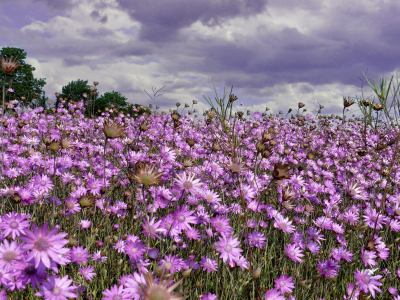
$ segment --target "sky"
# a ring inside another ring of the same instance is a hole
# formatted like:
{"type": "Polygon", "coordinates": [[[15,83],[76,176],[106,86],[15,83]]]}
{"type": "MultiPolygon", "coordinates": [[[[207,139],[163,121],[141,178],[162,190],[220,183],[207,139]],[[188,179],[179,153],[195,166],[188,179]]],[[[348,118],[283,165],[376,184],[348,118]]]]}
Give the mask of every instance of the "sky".
{"type": "MultiPolygon", "coordinates": [[[[397,87],[400,63],[400,0],[200,0],[0,0],[0,47],[18,47],[28,52],[25,62],[37,68],[33,73],[35,78],[46,78],[44,89],[49,100],[55,100],[54,92],[61,92],[62,87],[75,80],[88,80],[88,84],[98,81],[98,93],[118,91],[131,103],[159,105],[161,112],[176,108],[175,103],[180,102],[179,113],[186,102],[190,106],[185,112],[192,109],[192,100],[199,101],[193,107],[202,112],[210,107],[206,99],[216,104],[214,84],[219,98],[223,98],[224,87],[227,101],[232,87],[232,94],[237,96],[234,111],[265,112],[267,106],[272,113],[287,112],[290,107],[297,113],[299,101],[304,103],[308,113],[315,115],[320,105],[324,105],[323,114],[342,114],[344,97],[378,100],[367,81],[371,83],[393,78],[392,86],[397,87]]],[[[361,116],[358,106],[354,104],[346,114],[361,116]]],[[[393,88],[388,98],[393,99],[393,88]]]]}

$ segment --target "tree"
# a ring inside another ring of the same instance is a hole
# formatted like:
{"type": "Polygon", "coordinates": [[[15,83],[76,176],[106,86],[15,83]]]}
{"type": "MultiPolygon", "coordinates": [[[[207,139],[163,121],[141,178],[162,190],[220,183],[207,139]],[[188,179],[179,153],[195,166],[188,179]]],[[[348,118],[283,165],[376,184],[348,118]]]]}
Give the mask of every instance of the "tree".
{"type": "Polygon", "coordinates": [[[123,96],[118,92],[113,91],[111,92],[107,92],[95,100],[94,107],[96,114],[101,114],[97,111],[99,110],[103,112],[106,107],[110,108],[111,104],[113,104],[117,110],[121,110],[127,107],[128,103],[126,102],[127,98],[123,96]]]}
{"type": "Polygon", "coordinates": [[[6,94],[9,95],[9,100],[13,100],[15,99],[20,100],[21,104],[26,106],[29,103],[34,99],[38,99],[37,101],[45,102],[48,101],[43,90],[43,87],[46,83],[45,78],[35,79],[32,72],[37,69],[25,63],[24,59],[26,59],[27,53],[22,49],[11,47],[3,47],[0,52],[0,56],[8,59],[17,58],[17,61],[21,64],[12,74],[5,76],[6,75],[0,67],[0,86],[3,86],[4,79],[6,78],[5,85],[5,90],[12,88],[15,92],[6,94]],[[21,97],[25,97],[25,100],[22,100],[21,97]]]}
{"type": "MultiPolygon", "coordinates": [[[[57,108],[60,102],[59,98],[63,98],[65,100],[72,100],[77,102],[83,100],[84,100],[84,103],[89,103],[92,95],[91,94],[90,86],[87,84],[88,80],[84,81],[80,79],[76,80],[78,81],[72,81],[67,84],[67,85],[62,87],[62,92],[60,95],[57,99],[55,104],[57,108]],[[87,94],[87,98],[84,97],[83,94],[87,94]]],[[[65,107],[67,107],[67,104],[64,104],[65,107]]]]}

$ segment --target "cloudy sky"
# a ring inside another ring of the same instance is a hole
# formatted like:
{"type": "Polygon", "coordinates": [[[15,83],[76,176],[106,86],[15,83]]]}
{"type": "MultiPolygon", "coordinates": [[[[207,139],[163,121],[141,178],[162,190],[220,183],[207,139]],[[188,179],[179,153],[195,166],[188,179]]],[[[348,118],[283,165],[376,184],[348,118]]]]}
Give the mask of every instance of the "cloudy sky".
{"type": "MultiPolygon", "coordinates": [[[[215,102],[214,80],[219,99],[233,87],[232,93],[238,96],[237,109],[264,112],[267,106],[276,114],[281,110],[286,114],[289,108],[297,109],[298,102],[303,102],[308,113],[316,112],[319,104],[324,105],[323,113],[342,113],[343,97],[377,99],[362,73],[372,82],[393,76],[393,83],[397,86],[400,61],[400,1],[394,0],[150,0],[0,0],[0,47],[15,47],[24,49],[27,53],[26,62],[35,67],[34,78],[46,78],[45,94],[53,101],[55,92],[61,92],[61,87],[76,79],[87,80],[89,85],[98,80],[98,93],[118,91],[132,103],[159,105],[166,112],[178,102],[192,104],[192,99],[200,102],[193,107],[201,111],[209,106],[203,96],[215,102]],[[146,93],[151,96],[162,87],[154,102],[146,93]]],[[[352,105],[350,113],[360,114],[357,105],[352,105]]]]}

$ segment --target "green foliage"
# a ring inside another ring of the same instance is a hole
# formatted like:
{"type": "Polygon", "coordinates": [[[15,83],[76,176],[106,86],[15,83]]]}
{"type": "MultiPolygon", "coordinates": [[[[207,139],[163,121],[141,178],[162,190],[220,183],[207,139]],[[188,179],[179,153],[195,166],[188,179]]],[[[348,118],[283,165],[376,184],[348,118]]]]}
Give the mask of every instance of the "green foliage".
{"type": "Polygon", "coordinates": [[[130,106],[126,108],[121,110],[124,114],[128,114],[129,113],[132,118],[136,119],[143,115],[145,112],[150,115],[151,111],[149,108],[145,109],[146,108],[138,108],[142,105],[138,104],[134,104],[134,105],[138,111],[133,111],[132,106],[130,106]]]}
{"type": "MultiPolygon", "coordinates": [[[[46,83],[45,78],[37,79],[33,78],[33,73],[36,69],[30,65],[25,63],[24,59],[26,59],[27,53],[22,49],[11,47],[3,47],[0,52],[0,57],[3,56],[4,58],[11,59],[18,58],[16,59],[21,65],[15,69],[13,73],[7,76],[5,83],[5,89],[11,88],[15,91],[12,93],[8,93],[5,95],[9,95],[9,100],[19,99],[24,95],[27,100],[21,101],[21,105],[25,105],[35,99],[35,93],[38,93],[38,101],[45,106],[45,104],[48,99],[45,95],[45,93],[42,89],[46,83]]],[[[2,87],[6,75],[0,67],[0,86],[2,87]]],[[[8,101],[7,96],[5,101],[8,101]]]]}
{"type": "Polygon", "coordinates": [[[94,105],[95,112],[97,115],[101,114],[97,111],[100,110],[102,113],[107,106],[109,109],[112,103],[118,110],[122,110],[128,106],[127,98],[123,96],[118,92],[113,91],[111,92],[107,92],[95,100],[94,105]]]}
{"type": "MultiPolygon", "coordinates": [[[[86,83],[88,83],[88,80],[84,81],[80,79],[76,80],[78,81],[72,81],[67,84],[67,85],[62,87],[62,92],[58,98],[67,98],[68,100],[72,99],[72,100],[77,102],[83,100],[85,102],[89,101],[89,99],[91,95],[90,86],[86,83]],[[88,98],[84,98],[83,95],[85,92],[88,98]]],[[[61,100],[57,99],[55,104],[57,108],[60,101],[61,100]]],[[[65,103],[65,107],[67,107],[66,105],[65,103]]]]}

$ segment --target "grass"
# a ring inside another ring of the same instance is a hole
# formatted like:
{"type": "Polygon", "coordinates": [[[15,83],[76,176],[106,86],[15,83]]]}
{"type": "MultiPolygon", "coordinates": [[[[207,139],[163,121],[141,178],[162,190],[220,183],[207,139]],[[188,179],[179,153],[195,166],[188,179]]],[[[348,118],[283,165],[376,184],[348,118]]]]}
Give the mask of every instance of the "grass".
{"type": "MultiPolygon", "coordinates": [[[[29,284],[4,287],[10,274],[16,284],[22,280],[15,268],[16,261],[23,262],[30,250],[24,251],[12,262],[5,262],[16,249],[8,249],[8,256],[4,256],[6,241],[24,245],[22,233],[14,238],[9,234],[0,246],[0,273],[7,274],[1,281],[6,292],[0,295],[0,299],[36,299],[35,293],[48,289],[56,294],[57,286],[51,286],[50,276],[61,278],[67,275],[80,290],[73,289],[79,299],[100,299],[116,285],[127,282],[138,291],[147,292],[143,269],[175,282],[183,278],[182,283],[175,289],[176,293],[187,292],[187,299],[325,299],[370,299],[393,299],[387,288],[399,288],[399,227],[396,223],[400,213],[397,174],[398,152],[397,127],[386,106],[375,110],[372,102],[365,105],[361,99],[358,104],[364,115],[363,119],[348,120],[321,116],[316,119],[299,114],[290,119],[270,115],[248,120],[241,114],[231,112],[236,96],[230,94],[228,103],[216,96],[217,107],[209,100],[210,108],[204,119],[193,120],[188,114],[182,116],[176,111],[171,114],[143,116],[131,122],[131,118],[108,113],[96,118],[86,118],[79,108],[70,103],[71,110],[52,115],[41,112],[3,116],[2,137],[7,137],[8,143],[4,149],[1,214],[3,218],[7,213],[23,214],[29,222],[29,229],[49,223],[49,230],[58,225],[58,233],[66,233],[65,243],[56,250],[84,246],[90,256],[85,263],[72,262],[56,263],[58,271],[46,268],[48,277],[34,288],[29,284]],[[154,236],[145,232],[147,219],[175,221],[166,235],[161,232],[154,236]],[[236,261],[224,262],[223,236],[238,239],[234,247],[242,250],[236,261]],[[117,247],[129,241],[142,241],[144,251],[137,261],[117,247]],[[364,284],[356,278],[365,269],[374,271],[377,281],[369,286],[375,287],[375,293],[362,289],[371,277],[363,276],[364,284]],[[287,292],[275,290],[276,281],[284,274],[292,278],[293,288],[286,282],[287,292]],[[215,271],[206,272],[200,264],[203,256],[215,261],[215,271]],[[386,113],[387,123],[373,124],[371,115],[373,111],[386,113]],[[301,254],[298,261],[286,253],[289,244],[298,246],[301,254]],[[81,275],[81,268],[91,266],[96,274],[90,280],[81,275]],[[352,255],[342,260],[335,252],[341,246],[352,255]],[[82,220],[91,221],[91,227],[80,230],[82,220]],[[317,231],[321,238],[313,238],[311,230],[317,231]],[[39,155],[43,158],[41,164],[33,160],[39,155]],[[67,180],[65,174],[73,175],[75,179],[67,180]],[[383,222],[376,215],[385,216],[383,222]],[[137,280],[143,284],[143,289],[137,284],[137,280]],[[247,243],[249,235],[252,246],[247,243]],[[153,257],[156,248],[158,256],[153,257]]],[[[387,90],[376,91],[381,104],[386,104],[387,90]]],[[[105,299],[140,299],[137,293],[130,296],[110,297],[105,299]]],[[[0,224],[4,231],[8,224],[4,219],[0,224]]]]}

